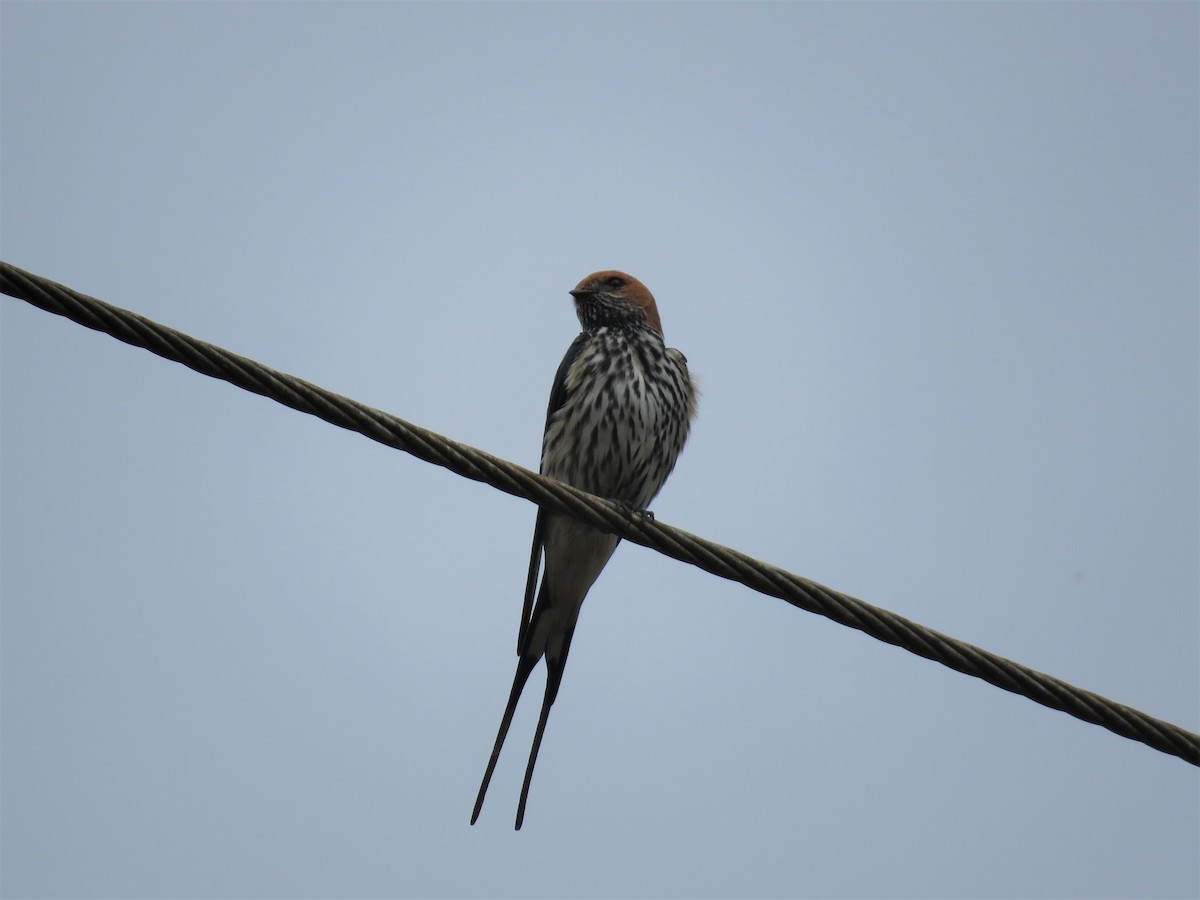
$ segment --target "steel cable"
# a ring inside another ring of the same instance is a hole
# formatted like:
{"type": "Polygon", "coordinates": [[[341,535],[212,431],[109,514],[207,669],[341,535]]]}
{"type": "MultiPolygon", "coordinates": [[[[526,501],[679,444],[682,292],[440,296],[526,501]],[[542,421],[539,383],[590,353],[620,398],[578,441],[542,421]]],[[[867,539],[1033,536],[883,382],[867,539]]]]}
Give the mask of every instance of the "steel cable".
{"type": "Polygon", "coordinates": [[[578,518],[586,523],[829,619],[991,684],[1200,766],[1200,735],[906,619],[898,615],[654,519],[629,514],[614,504],[388,414],[23,270],[0,261],[0,291],[95,330],[319,418],[501,490],[578,518]]]}

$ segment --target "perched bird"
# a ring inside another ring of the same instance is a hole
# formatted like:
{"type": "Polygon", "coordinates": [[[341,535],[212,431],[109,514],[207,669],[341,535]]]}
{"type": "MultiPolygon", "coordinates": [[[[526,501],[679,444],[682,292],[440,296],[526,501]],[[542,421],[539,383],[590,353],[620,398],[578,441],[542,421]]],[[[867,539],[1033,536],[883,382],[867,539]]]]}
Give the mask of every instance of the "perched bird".
{"type": "MultiPolygon", "coordinates": [[[[540,464],[540,473],[617,502],[632,511],[644,511],[670,474],[687,438],[697,394],[683,354],[665,345],[656,301],[642,282],[620,271],[608,270],[588,275],[571,292],[583,331],[572,342],[558,369],[550,395],[540,464]]],[[[540,659],[546,659],[547,677],[543,702],[525,774],[516,819],[516,829],[522,825],[531,779],[550,709],[558,693],[573,634],[584,598],[617,546],[620,539],[561,514],[538,509],[518,641],[519,662],[498,733],[470,820],[475,824],[523,688],[540,659]],[[543,552],[546,562],[538,584],[543,552]]]]}

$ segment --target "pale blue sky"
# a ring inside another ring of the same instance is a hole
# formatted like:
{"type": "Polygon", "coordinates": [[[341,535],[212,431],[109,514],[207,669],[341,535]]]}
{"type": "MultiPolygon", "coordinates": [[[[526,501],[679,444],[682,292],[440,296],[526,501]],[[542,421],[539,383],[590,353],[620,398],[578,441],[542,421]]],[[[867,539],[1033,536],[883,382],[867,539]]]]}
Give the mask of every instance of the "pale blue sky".
{"type": "MultiPolygon", "coordinates": [[[[592,269],[623,267],[657,294],[669,344],[684,350],[705,391],[693,438],[655,508],[659,517],[1194,730],[1200,726],[1200,371],[1197,3],[817,4],[2,4],[0,8],[0,250],[6,260],[513,460],[535,467],[549,382],[577,327],[566,291],[592,269]]],[[[537,703],[522,705],[478,825],[466,824],[510,683],[533,509],[519,501],[2,297],[2,881],[5,897],[1191,897],[1200,893],[1200,777],[1184,763],[634,546],[622,546],[587,601],[520,833],[511,826],[537,703]]]]}

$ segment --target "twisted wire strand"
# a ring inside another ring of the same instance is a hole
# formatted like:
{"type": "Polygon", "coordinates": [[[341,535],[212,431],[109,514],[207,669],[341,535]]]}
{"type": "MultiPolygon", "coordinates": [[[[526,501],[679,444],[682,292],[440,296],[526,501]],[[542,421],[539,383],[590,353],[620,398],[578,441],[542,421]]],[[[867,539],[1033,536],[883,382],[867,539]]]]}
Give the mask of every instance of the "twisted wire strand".
{"type": "Polygon", "coordinates": [[[498,489],[574,517],[586,523],[834,621],[1001,688],[1200,766],[1200,735],[932,629],[653,518],[627,515],[615,504],[327,390],[1,261],[0,292],[184,365],[196,371],[230,383],[498,489]]]}

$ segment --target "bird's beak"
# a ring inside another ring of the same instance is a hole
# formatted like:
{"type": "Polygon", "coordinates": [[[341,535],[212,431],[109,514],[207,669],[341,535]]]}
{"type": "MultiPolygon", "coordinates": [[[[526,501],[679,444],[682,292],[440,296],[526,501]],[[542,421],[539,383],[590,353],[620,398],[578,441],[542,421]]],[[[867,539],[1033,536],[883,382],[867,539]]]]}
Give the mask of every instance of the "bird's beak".
{"type": "Polygon", "coordinates": [[[577,302],[592,297],[596,293],[595,291],[580,289],[574,289],[568,292],[577,302]]]}

